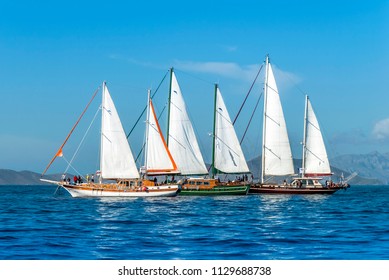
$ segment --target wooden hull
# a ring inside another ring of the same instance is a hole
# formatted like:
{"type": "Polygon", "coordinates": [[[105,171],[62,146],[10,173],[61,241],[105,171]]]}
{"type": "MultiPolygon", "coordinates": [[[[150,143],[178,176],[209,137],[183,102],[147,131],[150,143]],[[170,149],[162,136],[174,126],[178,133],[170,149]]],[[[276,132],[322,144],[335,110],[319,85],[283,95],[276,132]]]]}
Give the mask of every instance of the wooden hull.
{"type": "Polygon", "coordinates": [[[115,184],[102,184],[87,183],[83,184],[76,185],[68,184],[62,184],[61,186],[69,192],[72,197],[167,197],[176,196],[179,190],[179,186],[177,185],[148,186],[147,188],[133,188],[125,187],[115,184]]]}
{"type": "Polygon", "coordinates": [[[191,187],[191,188],[183,186],[179,194],[181,197],[181,195],[186,196],[205,196],[226,195],[245,195],[247,194],[250,187],[249,185],[236,185],[232,186],[224,185],[219,185],[221,186],[203,187],[199,186],[198,188],[194,187],[191,187]]]}
{"type": "Polygon", "coordinates": [[[276,186],[258,185],[254,185],[250,187],[249,193],[254,194],[305,194],[303,195],[310,194],[332,194],[343,188],[324,188],[326,187],[312,188],[295,187],[285,186],[276,186]]]}

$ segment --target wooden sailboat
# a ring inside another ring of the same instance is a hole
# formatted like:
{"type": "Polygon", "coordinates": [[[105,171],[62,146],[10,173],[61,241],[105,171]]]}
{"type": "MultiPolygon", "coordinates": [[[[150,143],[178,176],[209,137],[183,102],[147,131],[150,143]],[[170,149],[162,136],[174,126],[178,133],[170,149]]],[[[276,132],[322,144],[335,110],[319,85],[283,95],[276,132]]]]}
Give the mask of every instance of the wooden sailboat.
{"type": "MultiPolygon", "coordinates": [[[[84,183],[78,182],[73,184],[66,180],[56,181],[41,179],[43,181],[54,183],[68,191],[72,197],[102,197],[106,196],[115,197],[143,197],[166,196],[175,196],[179,190],[178,185],[172,185],[156,186],[153,181],[140,178],[140,176],[118,114],[105,82],[102,84],[102,104],[101,109],[102,113],[101,126],[100,159],[100,164],[99,179],[97,183],[92,180],[84,183]]],[[[69,135],[43,174],[45,173],[55,158],[62,155],[62,149],[70,135],[69,135]]],[[[153,145],[156,143],[151,143],[148,145],[153,145]]],[[[149,101],[150,106],[152,101],[149,101]]]]}
{"type": "Polygon", "coordinates": [[[182,185],[180,195],[243,195],[247,194],[249,187],[248,182],[222,182],[214,176],[218,173],[245,173],[249,172],[245,159],[223,100],[220,91],[216,85],[215,90],[215,110],[213,146],[212,173],[212,178],[208,178],[208,172],[199,148],[198,142],[188,115],[182,93],[175,75],[173,69],[171,69],[171,83],[169,97],[169,116],[168,143],[169,149],[177,163],[181,175],[186,177],[180,181],[182,185]]]}
{"type": "Polygon", "coordinates": [[[294,178],[290,184],[285,181],[281,183],[271,183],[266,179],[270,176],[289,176],[294,174],[293,160],[284,117],[277,87],[271,65],[267,56],[266,59],[266,72],[264,94],[263,140],[262,149],[262,161],[261,182],[250,187],[250,193],[268,193],[291,194],[331,194],[342,188],[348,187],[343,183],[336,184],[327,181],[326,184],[322,184],[323,177],[332,175],[325,146],[319,125],[308,96],[306,98],[305,115],[304,119],[303,164],[300,176],[294,178]]]}

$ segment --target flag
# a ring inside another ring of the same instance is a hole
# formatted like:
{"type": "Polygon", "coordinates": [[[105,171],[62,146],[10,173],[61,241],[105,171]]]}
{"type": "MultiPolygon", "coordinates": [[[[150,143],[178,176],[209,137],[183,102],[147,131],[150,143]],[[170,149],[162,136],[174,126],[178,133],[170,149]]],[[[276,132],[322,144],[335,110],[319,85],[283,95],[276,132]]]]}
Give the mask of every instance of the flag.
{"type": "Polygon", "coordinates": [[[63,152],[61,147],[56,154],[56,157],[62,157],[63,156],[63,152]]]}

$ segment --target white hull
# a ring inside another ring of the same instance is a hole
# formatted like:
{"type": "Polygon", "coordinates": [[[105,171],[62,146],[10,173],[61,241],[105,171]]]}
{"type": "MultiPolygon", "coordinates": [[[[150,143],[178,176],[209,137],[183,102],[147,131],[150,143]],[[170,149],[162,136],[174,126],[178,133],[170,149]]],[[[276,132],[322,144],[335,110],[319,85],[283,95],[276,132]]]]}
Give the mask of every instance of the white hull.
{"type": "Polygon", "coordinates": [[[176,196],[179,189],[178,185],[151,186],[150,186],[145,190],[136,190],[128,188],[118,188],[112,187],[110,188],[102,187],[98,185],[90,185],[86,184],[78,185],[65,185],[60,185],[69,192],[72,197],[167,197],[176,196]]]}

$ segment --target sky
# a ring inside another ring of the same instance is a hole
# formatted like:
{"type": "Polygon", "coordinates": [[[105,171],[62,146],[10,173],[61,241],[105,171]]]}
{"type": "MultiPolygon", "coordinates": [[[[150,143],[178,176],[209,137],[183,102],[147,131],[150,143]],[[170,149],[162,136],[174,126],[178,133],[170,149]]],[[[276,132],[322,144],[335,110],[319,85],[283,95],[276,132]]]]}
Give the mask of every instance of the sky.
{"type": "MultiPolygon", "coordinates": [[[[260,1],[116,1],[40,1],[2,0],[0,23],[0,80],[1,84],[0,137],[0,168],[42,172],[63,141],[96,89],[106,80],[126,132],[130,130],[146,104],[148,89],[155,90],[170,68],[174,68],[199,140],[205,160],[210,162],[214,83],[218,83],[230,114],[234,119],[267,53],[273,66],[283,107],[294,157],[301,158],[301,142],[303,131],[304,95],[309,95],[323,131],[330,158],[345,154],[361,154],[377,151],[383,153],[389,152],[389,1],[260,1]]],[[[246,158],[251,159],[260,154],[263,103],[259,104],[242,145],[246,158]]],[[[77,155],[81,171],[97,166],[98,152],[98,125],[96,120],[82,145],[83,154],[77,155]]],[[[71,158],[97,110],[101,99],[99,94],[64,150],[67,160],[71,158]]],[[[261,73],[236,124],[238,138],[243,135],[255,103],[263,90],[263,76],[261,73]]],[[[161,126],[166,129],[166,106],[168,91],[168,75],[156,95],[154,102],[157,110],[161,115],[161,126]]],[[[129,138],[133,153],[137,156],[144,138],[144,116],[129,138]]],[[[67,163],[58,158],[48,173],[62,172],[67,163]]]]}

